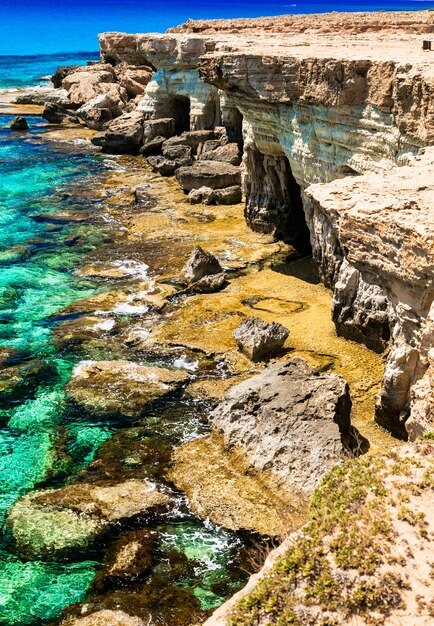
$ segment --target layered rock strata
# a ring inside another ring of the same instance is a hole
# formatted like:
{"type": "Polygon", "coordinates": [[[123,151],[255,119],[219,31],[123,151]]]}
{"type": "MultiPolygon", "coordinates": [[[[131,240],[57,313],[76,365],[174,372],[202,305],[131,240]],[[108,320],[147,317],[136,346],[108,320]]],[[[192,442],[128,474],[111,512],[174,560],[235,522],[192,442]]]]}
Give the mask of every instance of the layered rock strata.
{"type": "MultiPolygon", "coordinates": [[[[289,36],[281,37],[274,19],[223,23],[191,23],[165,35],[106,33],[100,36],[101,55],[104,62],[152,66],[156,71],[137,107],[147,118],[174,117],[177,132],[225,126],[227,138],[243,147],[243,184],[246,197],[245,216],[252,229],[273,234],[305,252],[312,245],[315,260],[324,283],[334,290],[333,317],[338,333],[383,352],[393,342],[377,415],[379,422],[399,434],[409,414],[409,387],[425,372],[396,351],[404,326],[409,329],[403,310],[407,305],[417,320],[413,326],[421,329],[427,314],[426,307],[408,305],[413,286],[403,278],[400,293],[393,293],[384,270],[390,250],[379,248],[384,257],[375,274],[356,264],[331,216],[313,208],[309,185],[362,175],[383,175],[412,162],[421,148],[434,141],[434,72],[422,49],[421,33],[432,32],[432,15],[411,13],[400,16],[356,15],[350,43],[338,33],[349,29],[350,16],[344,16],[338,25],[333,15],[324,17],[325,31],[336,33],[332,38],[315,28],[310,17],[302,30],[299,17],[283,20],[289,36]],[[401,35],[406,26],[416,34],[401,35]],[[405,373],[405,383],[396,371],[405,373]],[[246,32],[240,37],[237,27],[246,32]]],[[[428,361],[428,356],[419,355],[416,329],[403,342],[416,350],[413,361],[428,361]]],[[[426,254],[417,265],[419,281],[427,273],[426,254]]],[[[353,223],[363,239],[363,223],[353,223]]],[[[420,400],[421,391],[415,394],[414,404],[420,400]]]]}

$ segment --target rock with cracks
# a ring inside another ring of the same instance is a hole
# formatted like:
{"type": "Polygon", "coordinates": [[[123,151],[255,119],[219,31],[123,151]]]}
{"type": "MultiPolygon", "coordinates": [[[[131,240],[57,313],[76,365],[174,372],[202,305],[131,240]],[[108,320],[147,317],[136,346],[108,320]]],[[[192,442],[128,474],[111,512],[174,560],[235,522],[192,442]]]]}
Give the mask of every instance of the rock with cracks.
{"type": "Polygon", "coordinates": [[[138,111],[134,111],[122,115],[108,124],[105,130],[97,134],[92,140],[92,144],[102,147],[102,152],[113,153],[134,153],[138,152],[143,142],[143,114],[138,111]]]}
{"type": "Polygon", "coordinates": [[[188,283],[195,283],[207,276],[221,274],[223,270],[218,260],[210,253],[204,250],[200,246],[196,246],[182,271],[184,277],[188,283]]]}
{"type": "Polygon", "coordinates": [[[184,191],[188,192],[194,189],[198,189],[205,186],[214,189],[220,189],[241,184],[241,175],[240,168],[228,163],[213,161],[196,161],[193,165],[181,167],[175,173],[176,177],[184,191]]]}
{"type": "Polygon", "coordinates": [[[279,354],[282,350],[284,344],[289,335],[288,329],[282,325],[276,322],[268,323],[259,318],[251,317],[241,323],[234,332],[233,336],[240,350],[254,362],[269,359],[279,354]]]}
{"type": "Polygon", "coordinates": [[[343,378],[335,374],[324,374],[307,365],[301,358],[282,363],[277,363],[231,389],[222,403],[210,415],[212,426],[223,434],[226,448],[239,450],[245,457],[250,469],[271,474],[279,486],[310,495],[322,478],[343,456],[351,440],[350,419],[351,402],[348,385],[343,378]]]}

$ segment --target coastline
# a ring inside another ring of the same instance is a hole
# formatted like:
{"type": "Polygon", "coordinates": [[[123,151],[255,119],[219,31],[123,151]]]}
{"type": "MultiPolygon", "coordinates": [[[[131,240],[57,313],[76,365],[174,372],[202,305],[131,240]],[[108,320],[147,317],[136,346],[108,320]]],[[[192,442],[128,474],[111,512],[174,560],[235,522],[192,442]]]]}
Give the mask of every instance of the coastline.
{"type": "MultiPolygon", "coordinates": [[[[270,363],[253,364],[237,352],[232,333],[241,320],[253,313],[267,322],[277,322],[290,329],[286,354],[271,360],[271,364],[300,356],[323,372],[332,372],[344,377],[349,384],[353,400],[352,423],[370,443],[369,455],[374,465],[379,458],[413,453],[410,445],[401,453],[390,450],[401,443],[372,420],[385,361],[389,353],[374,352],[364,345],[367,337],[357,335],[359,343],[352,341],[357,334],[343,336],[345,328],[337,333],[329,312],[336,303],[336,284],[330,278],[327,222],[323,216],[338,214],[322,184],[336,180],[337,189],[331,192],[332,199],[341,193],[341,177],[327,172],[325,181],[315,180],[316,172],[307,159],[299,167],[310,183],[321,183],[303,189],[303,202],[310,219],[311,239],[314,243],[314,260],[325,285],[321,284],[311,270],[309,257],[299,258],[291,244],[280,241],[275,231],[263,232],[254,227],[256,216],[246,225],[243,213],[250,204],[210,205],[192,206],[174,178],[166,178],[152,170],[141,155],[104,155],[117,166],[102,183],[101,189],[109,215],[114,219],[115,229],[111,231],[108,242],[84,257],[79,274],[111,289],[100,298],[78,301],[59,313],[60,322],[53,334],[63,346],[75,346],[78,354],[95,351],[100,360],[127,359],[130,363],[149,360],[166,364],[174,356],[191,361],[199,360],[199,374],[190,375],[184,393],[206,411],[223,400],[231,387],[264,370],[270,363]],[[228,281],[222,292],[203,294],[191,292],[180,282],[183,266],[195,245],[199,245],[217,257],[223,265],[228,281]],[[99,316],[102,310],[112,324],[113,311],[132,306],[144,309],[138,324],[134,318],[117,320],[101,339],[94,331],[96,310],[99,316]],[[142,281],[129,283],[128,272],[119,274],[112,261],[115,256],[117,262],[127,261],[146,266],[149,273],[142,281]],[[335,289],[334,301],[330,288],[335,289]]],[[[169,81],[170,71],[177,72],[180,64],[185,79],[199,67],[200,76],[210,84],[226,91],[226,96],[242,110],[245,122],[250,114],[253,131],[245,125],[244,150],[252,150],[254,158],[251,164],[244,158],[244,167],[255,167],[256,152],[272,153],[274,158],[281,158],[276,146],[283,133],[277,126],[268,126],[268,102],[286,106],[287,95],[279,83],[275,93],[269,85],[261,94],[261,70],[254,77],[256,93],[247,92],[253,85],[243,83],[237,65],[240,59],[276,54],[279,69],[274,68],[274,81],[282,67],[306,56],[310,46],[306,38],[317,36],[303,31],[303,42],[299,45],[295,34],[289,59],[287,42],[269,43],[253,55],[250,42],[240,45],[229,38],[226,43],[228,51],[215,50],[206,38],[210,34],[247,30],[259,23],[245,20],[236,23],[189,23],[173,30],[167,36],[107,34],[101,38],[103,59],[112,61],[117,53],[123,64],[131,60],[128,45],[133,37],[144,40],[135,48],[133,65],[142,65],[142,58],[157,65],[157,76],[163,65],[169,95],[178,94],[179,86],[169,81]],[[174,42],[182,41],[175,60],[161,48],[172,36],[174,42]],[[211,46],[204,56],[188,49],[191,35],[194,40],[192,46],[211,46]],[[147,52],[138,54],[139,46],[147,52]],[[259,91],[261,105],[256,104],[259,91]]],[[[274,517],[273,507],[282,502],[281,486],[272,471],[261,472],[240,459],[244,453],[242,448],[235,451],[241,457],[231,456],[234,450],[214,441],[205,427],[204,438],[178,444],[180,451],[188,445],[187,486],[182,487],[191,499],[191,511],[218,524],[224,517],[222,511],[233,505],[233,489],[243,492],[246,513],[237,529],[255,531],[246,521],[254,501],[256,489],[263,490],[271,529],[274,517]],[[204,465],[195,480],[205,482],[211,472],[225,487],[217,489],[212,480],[210,489],[198,496],[215,500],[202,511],[188,490],[188,477],[204,465]],[[212,455],[222,456],[216,465],[211,465],[212,455]]],[[[430,143],[430,127],[427,123],[423,137],[419,127],[406,134],[400,128],[405,146],[394,164],[384,158],[377,171],[375,157],[376,144],[362,152],[362,158],[349,161],[351,168],[367,167],[355,173],[363,176],[373,170],[372,189],[377,182],[378,171],[386,175],[409,162],[409,173],[424,157],[417,157],[416,147],[430,143]]],[[[68,142],[80,139],[84,151],[98,132],[103,135],[107,126],[95,130],[63,122],[45,133],[45,140],[68,142]]],[[[98,592],[85,604],[72,607],[62,614],[61,624],[78,624],[104,610],[113,611],[111,600],[98,592]]],[[[331,80],[327,73],[318,82],[319,95],[313,91],[311,97],[320,101],[301,105],[309,107],[354,107],[351,85],[349,100],[329,101],[327,81],[331,80]]],[[[34,105],[14,105],[7,102],[0,112],[9,115],[40,115],[43,109],[34,105]]],[[[355,262],[359,275],[370,276],[373,271],[362,251],[360,260],[355,253],[345,258],[344,263],[355,262]]],[[[148,87],[143,100],[137,96],[138,109],[153,106],[157,112],[160,105],[153,89],[148,87]]],[[[306,519],[306,511],[292,510],[293,520],[284,519],[288,531],[296,531],[306,519]]],[[[409,282],[388,268],[392,279],[392,294],[406,292],[409,282]]],[[[345,52],[342,63],[350,63],[370,38],[362,34],[351,52],[345,52]]],[[[131,625],[148,609],[138,606],[133,613],[128,613],[129,596],[122,597],[121,611],[130,616],[131,625]]],[[[338,45],[329,43],[326,31],[324,49],[318,48],[318,67],[338,45]]],[[[200,132],[200,116],[207,107],[190,108],[191,119],[196,125],[191,132],[200,132]]],[[[220,616],[230,620],[233,601],[206,624],[222,623],[220,616]]],[[[383,132],[381,115],[387,107],[384,99],[375,112],[376,131],[383,132]]],[[[357,190],[355,174],[349,170],[348,197],[357,190]]],[[[175,465],[169,478],[169,484],[183,480],[175,465]]],[[[386,53],[393,56],[393,48],[400,45],[400,36],[390,37],[391,45],[386,53]]],[[[420,64],[427,82],[431,75],[428,61],[420,64]]],[[[291,165],[296,176],[297,153],[289,151],[283,143],[292,160],[291,165]]],[[[260,31],[276,24],[271,19],[259,21],[260,31]]],[[[286,540],[276,554],[282,556],[292,540],[286,540]]],[[[414,42],[419,40],[433,29],[414,34],[414,42]]],[[[180,624],[189,623],[187,615],[176,616],[180,624]]],[[[257,174],[260,181],[260,169],[249,171],[250,181],[257,174]]],[[[363,134],[370,123],[363,127],[364,118],[360,129],[356,125],[356,133],[363,134]]],[[[195,77],[190,94],[193,98],[198,83],[195,77]]],[[[290,17],[291,28],[303,18],[290,17]]],[[[345,245],[350,247],[355,232],[349,235],[345,245]]],[[[326,151],[326,160],[337,159],[335,150],[333,157],[326,151]]],[[[251,592],[257,585],[257,579],[246,589],[251,592]]],[[[407,306],[414,306],[414,299],[407,298],[407,306]]],[[[196,620],[206,619],[199,610],[196,620]]],[[[421,59],[420,52],[414,52],[415,59],[421,59]]],[[[368,53],[380,57],[382,51],[368,53]]],[[[233,623],[242,618],[238,612],[233,623]]],[[[307,509],[303,499],[300,509],[307,509]]],[[[413,35],[409,35],[407,41],[413,42],[413,35]]],[[[387,27],[383,36],[388,39],[387,27]]],[[[274,219],[266,214],[265,220],[274,219]]],[[[188,603],[186,596],[181,602],[188,603]]],[[[339,18],[333,15],[332,22],[339,18]]]]}

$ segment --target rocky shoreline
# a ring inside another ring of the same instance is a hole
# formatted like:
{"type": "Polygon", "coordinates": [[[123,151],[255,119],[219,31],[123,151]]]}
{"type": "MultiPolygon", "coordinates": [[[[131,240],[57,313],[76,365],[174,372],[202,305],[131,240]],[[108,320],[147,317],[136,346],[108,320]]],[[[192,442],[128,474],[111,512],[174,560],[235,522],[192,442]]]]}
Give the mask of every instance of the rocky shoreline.
{"type": "MultiPolygon", "coordinates": [[[[180,395],[215,407],[207,416],[215,433],[184,443],[171,451],[165,478],[188,496],[192,512],[232,530],[282,537],[305,522],[307,501],[336,463],[371,450],[372,457],[394,444],[392,436],[413,440],[432,431],[434,410],[433,375],[434,162],[433,147],[434,77],[430,63],[415,49],[433,26],[431,16],[424,12],[384,20],[384,29],[377,29],[378,13],[353,19],[353,49],[343,53],[338,40],[349,28],[348,16],[330,17],[319,31],[308,19],[301,35],[300,17],[284,21],[284,39],[272,19],[188,24],[164,35],[100,34],[101,63],[58,69],[44,98],[30,92],[9,108],[19,114],[21,106],[44,104],[43,117],[52,125],[51,138],[84,137],[123,166],[104,186],[112,189],[123,231],[113,234],[111,245],[87,256],[78,273],[93,280],[128,281],[129,268],[110,261],[115,248],[149,270],[142,281],[75,303],[60,313],[54,335],[57,345],[101,355],[101,343],[112,346],[111,358],[79,362],[65,390],[74,406],[105,419],[143,418],[159,399],[180,395]],[[166,366],[168,357],[186,351],[194,369],[166,366]],[[122,323],[115,315],[133,309],[142,312],[138,323],[122,323]],[[145,352],[159,366],[136,363],[145,352]],[[402,34],[411,24],[415,34],[402,34]]],[[[114,482],[77,483],[24,496],[10,510],[5,524],[19,553],[52,557],[72,549],[83,550],[117,525],[165,514],[171,498],[132,474],[119,493],[114,482]],[[54,533],[59,515],[68,518],[71,530],[65,538],[54,533]],[[139,497],[138,480],[148,495],[139,497]]],[[[116,602],[115,593],[66,610],[61,625],[94,626],[101,624],[141,626],[153,610],[128,596],[116,602]]],[[[300,624],[318,623],[325,606],[311,608],[305,597],[295,613],[300,624]]],[[[234,611],[233,623],[259,623],[268,620],[265,604],[256,615],[245,607],[234,611]]],[[[208,623],[230,619],[233,603],[208,623]]],[[[178,624],[190,623],[185,613],[170,617],[178,624]]],[[[191,599],[196,621],[205,619],[191,599]]],[[[123,569],[110,561],[110,572],[123,569]]],[[[369,603],[361,613],[369,616],[369,603]]]]}

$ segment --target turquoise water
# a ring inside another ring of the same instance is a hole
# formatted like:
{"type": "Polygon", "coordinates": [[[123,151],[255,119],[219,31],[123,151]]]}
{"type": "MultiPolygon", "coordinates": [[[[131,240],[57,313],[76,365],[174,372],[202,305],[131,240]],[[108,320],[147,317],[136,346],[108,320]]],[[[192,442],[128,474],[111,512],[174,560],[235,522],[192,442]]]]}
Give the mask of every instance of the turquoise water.
{"type": "MultiPolygon", "coordinates": [[[[77,473],[106,450],[122,470],[129,471],[128,425],[109,420],[98,421],[72,407],[67,399],[64,388],[78,359],[94,358],[84,345],[81,349],[58,348],[53,340],[54,314],[75,301],[114,287],[107,282],[103,286],[77,277],[74,272],[88,252],[97,253],[109,232],[98,215],[104,212],[104,201],[91,195],[86,199],[83,191],[97,187],[97,180],[114,164],[76,144],[53,144],[44,140],[45,122],[35,116],[27,116],[32,131],[23,135],[5,128],[11,117],[0,115],[0,528],[10,507],[19,497],[36,488],[56,487],[79,480],[77,473]],[[68,219],[68,212],[84,218],[74,222],[68,219]],[[74,236],[78,240],[74,246],[69,243],[74,236]]],[[[245,580],[245,573],[239,568],[243,541],[235,535],[199,520],[190,512],[182,495],[173,491],[160,475],[153,476],[178,504],[157,528],[162,561],[156,565],[149,582],[159,585],[160,578],[172,590],[187,590],[205,610],[217,606],[245,580]],[[162,566],[180,554],[187,564],[185,571],[174,582],[162,566]]],[[[6,526],[0,536],[0,624],[6,626],[39,626],[55,619],[64,608],[87,597],[103,556],[102,552],[94,549],[67,562],[26,561],[16,552],[6,526]]],[[[203,405],[186,398],[161,403],[140,427],[130,431],[141,441],[151,441],[157,450],[167,451],[186,439],[206,432],[203,405]]],[[[111,358],[109,348],[99,358],[111,358]]]]}

